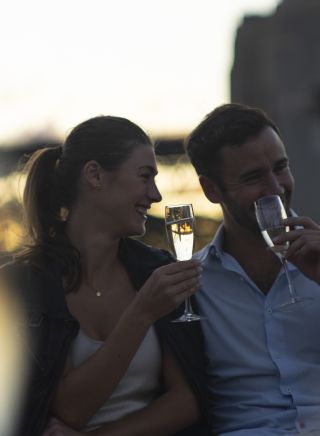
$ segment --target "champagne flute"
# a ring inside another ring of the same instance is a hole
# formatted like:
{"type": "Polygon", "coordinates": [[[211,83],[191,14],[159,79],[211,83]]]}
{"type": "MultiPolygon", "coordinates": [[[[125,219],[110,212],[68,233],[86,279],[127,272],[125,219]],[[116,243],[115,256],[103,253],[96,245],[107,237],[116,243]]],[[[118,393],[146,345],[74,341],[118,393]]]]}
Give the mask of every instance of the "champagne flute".
{"type": "Polygon", "coordinates": [[[293,285],[288,268],[287,261],[285,257],[286,252],[289,246],[289,242],[286,242],[280,245],[274,245],[273,238],[274,238],[284,232],[289,232],[289,226],[285,226],[282,221],[283,219],[288,218],[283,204],[280,197],[277,195],[269,195],[256,200],[254,204],[257,221],[263,237],[267,244],[280,260],[285,272],[288,284],[290,296],[290,300],[280,305],[281,307],[300,302],[304,300],[297,293],[293,285]]]}
{"type": "MultiPolygon", "coordinates": [[[[193,251],[194,241],[194,216],[193,209],[191,204],[182,204],[184,205],[166,206],[165,209],[165,220],[167,236],[171,247],[178,261],[191,259],[193,251]]],[[[190,299],[188,297],[185,302],[185,309],[183,315],[177,319],[173,320],[173,322],[186,322],[197,321],[201,319],[201,317],[193,312],[190,299]]]]}

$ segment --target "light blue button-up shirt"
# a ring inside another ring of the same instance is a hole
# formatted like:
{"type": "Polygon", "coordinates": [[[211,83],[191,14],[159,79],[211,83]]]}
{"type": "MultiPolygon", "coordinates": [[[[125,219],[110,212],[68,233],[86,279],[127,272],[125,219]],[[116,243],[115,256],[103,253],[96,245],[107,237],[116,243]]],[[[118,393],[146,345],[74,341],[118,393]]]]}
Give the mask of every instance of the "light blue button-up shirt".
{"type": "Polygon", "coordinates": [[[195,295],[200,314],[206,318],[201,321],[205,337],[206,350],[209,360],[207,371],[208,381],[211,396],[210,405],[214,419],[213,431],[221,435],[251,436],[290,435],[320,429],[320,286],[303,275],[294,265],[289,263],[289,268],[295,289],[306,301],[279,308],[282,303],[290,299],[285,273],[281,270],[266,296],[248,276],[234,257],[222,250],[223,228],[221,225],[212,242],[194,256],[203,262],[202,289],[195,295]]]}

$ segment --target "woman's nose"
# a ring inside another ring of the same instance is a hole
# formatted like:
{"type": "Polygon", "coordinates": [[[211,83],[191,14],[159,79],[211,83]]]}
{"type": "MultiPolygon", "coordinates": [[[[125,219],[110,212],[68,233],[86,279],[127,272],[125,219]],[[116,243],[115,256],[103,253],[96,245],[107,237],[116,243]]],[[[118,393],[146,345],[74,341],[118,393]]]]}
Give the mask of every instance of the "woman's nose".
{"type": "Polygon", "coordinates": [[[158,189],[157,185],[154,183],[150,191],[149,196],[153,203],[154,202],[160,202],[162,199],[162,197],[159,190],[158,189]]]}

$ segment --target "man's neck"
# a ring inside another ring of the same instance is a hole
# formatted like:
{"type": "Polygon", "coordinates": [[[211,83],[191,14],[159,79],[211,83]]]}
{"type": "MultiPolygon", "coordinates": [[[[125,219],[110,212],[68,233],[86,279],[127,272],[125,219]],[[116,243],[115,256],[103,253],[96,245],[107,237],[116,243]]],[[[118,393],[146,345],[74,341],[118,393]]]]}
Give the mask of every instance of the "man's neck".
{"type": "Polygon", "coordinates": [[[238,231],[233,231],[226,228],[224,229],[223,250],[225,251],[235,258],[247,274],[259,288],[262,292],[267,293],[271,287],[281,267],[281,262],[267,247],[263,239],[257,234],[246,229],[242,229],[238,231]]]}

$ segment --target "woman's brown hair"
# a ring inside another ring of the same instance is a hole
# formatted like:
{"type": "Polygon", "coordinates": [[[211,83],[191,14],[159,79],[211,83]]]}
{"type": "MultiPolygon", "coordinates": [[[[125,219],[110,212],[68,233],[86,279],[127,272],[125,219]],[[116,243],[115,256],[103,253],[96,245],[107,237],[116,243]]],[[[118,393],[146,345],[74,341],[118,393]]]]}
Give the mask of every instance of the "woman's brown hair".
{"type": "Polygon", "coordinates": [[[146,145],[152,146],[152,142],[148,135],[138,126],[127,119],[113,116],[99,116],[87,120],[72,129],[65,141],[61,146],[42,148],[33,153],[25,165],[26,181],[23,197],[23,211],[29,241],[18,257],[30,260],[40,267],[53,260],[59,265],[62,273],[66,280],[68,291],[76,289],[80,283],[81,277],[80,259],[78,251],[73,247],[65,231],[65,225],[66,213],[72,206],[77,196],[78,182],[83,166],[90,160],[95,160],[107,171],[115,171],[126,160],[137,146],[146,145]]]}

